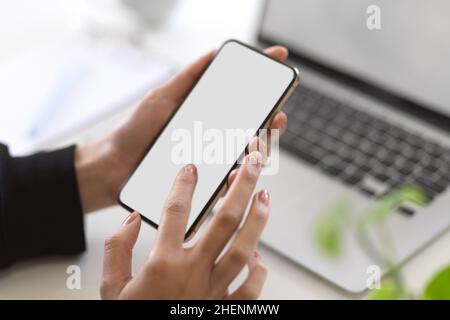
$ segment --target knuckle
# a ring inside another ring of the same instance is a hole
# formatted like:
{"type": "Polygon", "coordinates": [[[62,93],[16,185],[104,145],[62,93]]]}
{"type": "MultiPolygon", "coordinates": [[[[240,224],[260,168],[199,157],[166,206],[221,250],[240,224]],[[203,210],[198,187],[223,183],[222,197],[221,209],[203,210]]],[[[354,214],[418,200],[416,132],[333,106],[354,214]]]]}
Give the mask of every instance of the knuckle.
{"type": "Polygon", "coordinates": [[[158,269],[165,270],[169,268],[172,263],[173,259],[172,259],[166,254],[161,253],[154,256],[150,259],[146,265],[149,269],[158,269]]]}
{"type": "Polygon", "coordinates": [[[111,299],[112,297],[112,293],[113,285],[110,279],[107,278],[103,278],[100,285],[100,295],[102,299],[111,299]]]}
{"type": "Polygon", "coordinates": [[[177,198],[172,198],[167,201],[166,208],[166,212],[170,214],[182,214],[188,211],[189,207],[187,201],[177,198]]]}
{"type": "Polygon", "coordinates": [[[230,251],[229,257],[232,264],[234,264],[238,265],[247,263],[247,262],[249,258],[248,250],[244,249],[246,248],[238,247],[233,247],[230,251]]]}
{"type": "Polygon", "coordinates": [[[269,217],[269,210],[263,209],[258,209],[253,212],[254,218],[258,224],[265,224],[267,221],[269,217]]]}
{"type": "Polygon", "coordinates": [[[246,170],[242,170],[242,178],[244,183],[248,185],[252,185],[256,184],[259,174],[260,173],[256,170],[253,170],[253,169],[249,167],[253,165],[251,164],[246,164],[246,170]]]}
{"type": "Polygon", "coordinates": [[[169,271],[171,264],[170,260],[168,258],[164,257],[157,257],[147,262],[144,267],[145,271],[157,277],[159,277],[163,278],[165,274],[169,271]]]}
{"type": "Polygon", "coordinates": [[[122,241],[119,235],[118,234],[114,234],[107,237],[104,244],[105,253],[113,251],[121,247],[122,245],[122,241]]]}
{"type": "Polygon", "coordinates": [[[187,174],[184,172],[178,175],[180,176],[177,177],[178,183],[180,183],[186,185],[193,185],[195,181],[195,180],[192,175],[188,174],[187,174]]]}
{"type": "Polygon", "coordinates": [[[125,283],[129,280],[127,279],[121,279],[114,276],[110,274],[103,274],[100,285],[100,295],[102,299],[107,300],[117,299],[120,293],[122,287],[124,283],[125,283]]]}
{"type": "Polygon", "coordinates": [[[228,228],[237,226],[240,222],[241,220],[239,216],[234,212],[236,211],[226,207],[222,209],[220,213],[217,217],[219,226],[224,228],[228,228]]]}

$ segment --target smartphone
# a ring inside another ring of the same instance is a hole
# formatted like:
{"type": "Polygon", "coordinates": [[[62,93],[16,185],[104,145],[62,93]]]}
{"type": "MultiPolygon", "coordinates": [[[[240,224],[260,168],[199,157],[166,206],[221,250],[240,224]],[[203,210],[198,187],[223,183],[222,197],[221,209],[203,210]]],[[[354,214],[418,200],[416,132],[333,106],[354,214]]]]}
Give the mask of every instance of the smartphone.
{"type": "Polygon", "coordinates": [[[267,56],[258,50],[235,40],[228,40],[220,48],[200,78],[160,133],[134,171],[121,188],[118,201],[125,208],[130,211],[137,211],[144,221],[157,228],[162,214],[164,205],[176,175],[184,165],[191,163],[196,165],[198,178],[185,235],[185,241],[191,239],[213,207],[226,186],[227,176],[237,165],[238,160],[242,158],[251,137],[256,135],[259,130],[267,127],[275,114],[280,109],[299,82],[298,70],[267,56]],[[245,132],[247,138],[232,139],[239,133],[245,132]]]}

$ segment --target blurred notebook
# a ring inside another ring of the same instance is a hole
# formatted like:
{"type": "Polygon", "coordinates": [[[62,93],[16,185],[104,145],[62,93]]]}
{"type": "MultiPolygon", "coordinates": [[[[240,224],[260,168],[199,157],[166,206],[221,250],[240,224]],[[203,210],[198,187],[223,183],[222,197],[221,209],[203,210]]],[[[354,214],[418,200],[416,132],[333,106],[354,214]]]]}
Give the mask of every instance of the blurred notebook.
{"type": "Polygon", "coordinates": [[[67,39],[40,45],[15,55],[0,62],[0,141],[9,145],[11,152],[16,155],[32,152],[43,146],[46,142],[65,137],[117,111],[134,103],[151,88],[167,79],[174,70],[168,62],[150,57],[137,50],[122,43],[92,41],[84,39],[67,39]]]}

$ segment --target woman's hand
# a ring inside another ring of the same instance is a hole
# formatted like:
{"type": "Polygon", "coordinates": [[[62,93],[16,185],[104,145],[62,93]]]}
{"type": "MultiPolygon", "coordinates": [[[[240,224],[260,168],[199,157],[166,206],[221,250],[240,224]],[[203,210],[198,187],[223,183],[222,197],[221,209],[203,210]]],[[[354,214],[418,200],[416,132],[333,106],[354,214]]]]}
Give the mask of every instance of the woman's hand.
{"type": "Polygon", "coordinates": [[[255,250],[267,220],[269,212],[269,194],[265,191],[260,191],[253,196],[253,191],[260,173],[262,156],[255,150],[247,156],[243,164],[238,170],[220,208],[193,247],[187,249],[182,246],[197,178],[196,166],[187,165],[178,174],[166,203],[155,244],[146,262],[138,274],[133,277],[131,273],[132,250],[138,235],[141,223],[140,216],[135,212],[128,217],[120,229],[105,242],[104,270],[100,296],[105,299],[256,299],[260,294],[267,272],[255,250]],[[247,264],[249,270],[247,277],[236,291],[230,293],[227,288],[247,264]],[[247,205],[252,197],[252,202],[247,216],[243,225],[237,233],[236,237],[232,239],[244,216],[247,205]],[[220,255],[231,239],[231,245],[220,255]]]}
{"type": "MultiPolygon", "coordinates": [[[[148,147],[155,139],[157,134],[180,105],[213,57],[214,52],[210,52],[199,59],[190,66],[176,75],[166,83],[148,93],[138,105],[131,116],[109,134],[96,142],[78,147],[76,151],[75,164],[81,200],[84,212],[88,212],[115,204],[118,192],[121,185],[126,178],[133,170],[148,147]]],[[[284,47],[275,46],[265,50],[265,53],[281,61],[286,60],[288,53],[284,47]]],[[[282,133],[287,123],[287,116],[280,111],[274,118],[270,126],[271,129],[279,129],[282,133]]]]}

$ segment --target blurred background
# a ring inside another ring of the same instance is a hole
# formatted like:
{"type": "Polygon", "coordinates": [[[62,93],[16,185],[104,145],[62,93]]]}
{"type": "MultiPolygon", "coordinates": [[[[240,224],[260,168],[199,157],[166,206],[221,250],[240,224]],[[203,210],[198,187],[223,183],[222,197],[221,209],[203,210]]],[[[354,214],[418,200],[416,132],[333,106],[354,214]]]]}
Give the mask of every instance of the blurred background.
{"type": "Polygon", "coordinates": [[[217,1],[171,0],[163,1],[117,0],[95,1],[75,0],[11,1],[1,0],[0,5],[0,82],[1,88],[0,137],[3,142],[9,144],[13,154],[23,154],[50,145],[81,130],[130,106],[150,88],[163,81],[175,71],[211,48],[217,47],[226,39],[233,37],[250,42],[255,36],[256,23],[259,18],[261,1],[217,1]]]}

